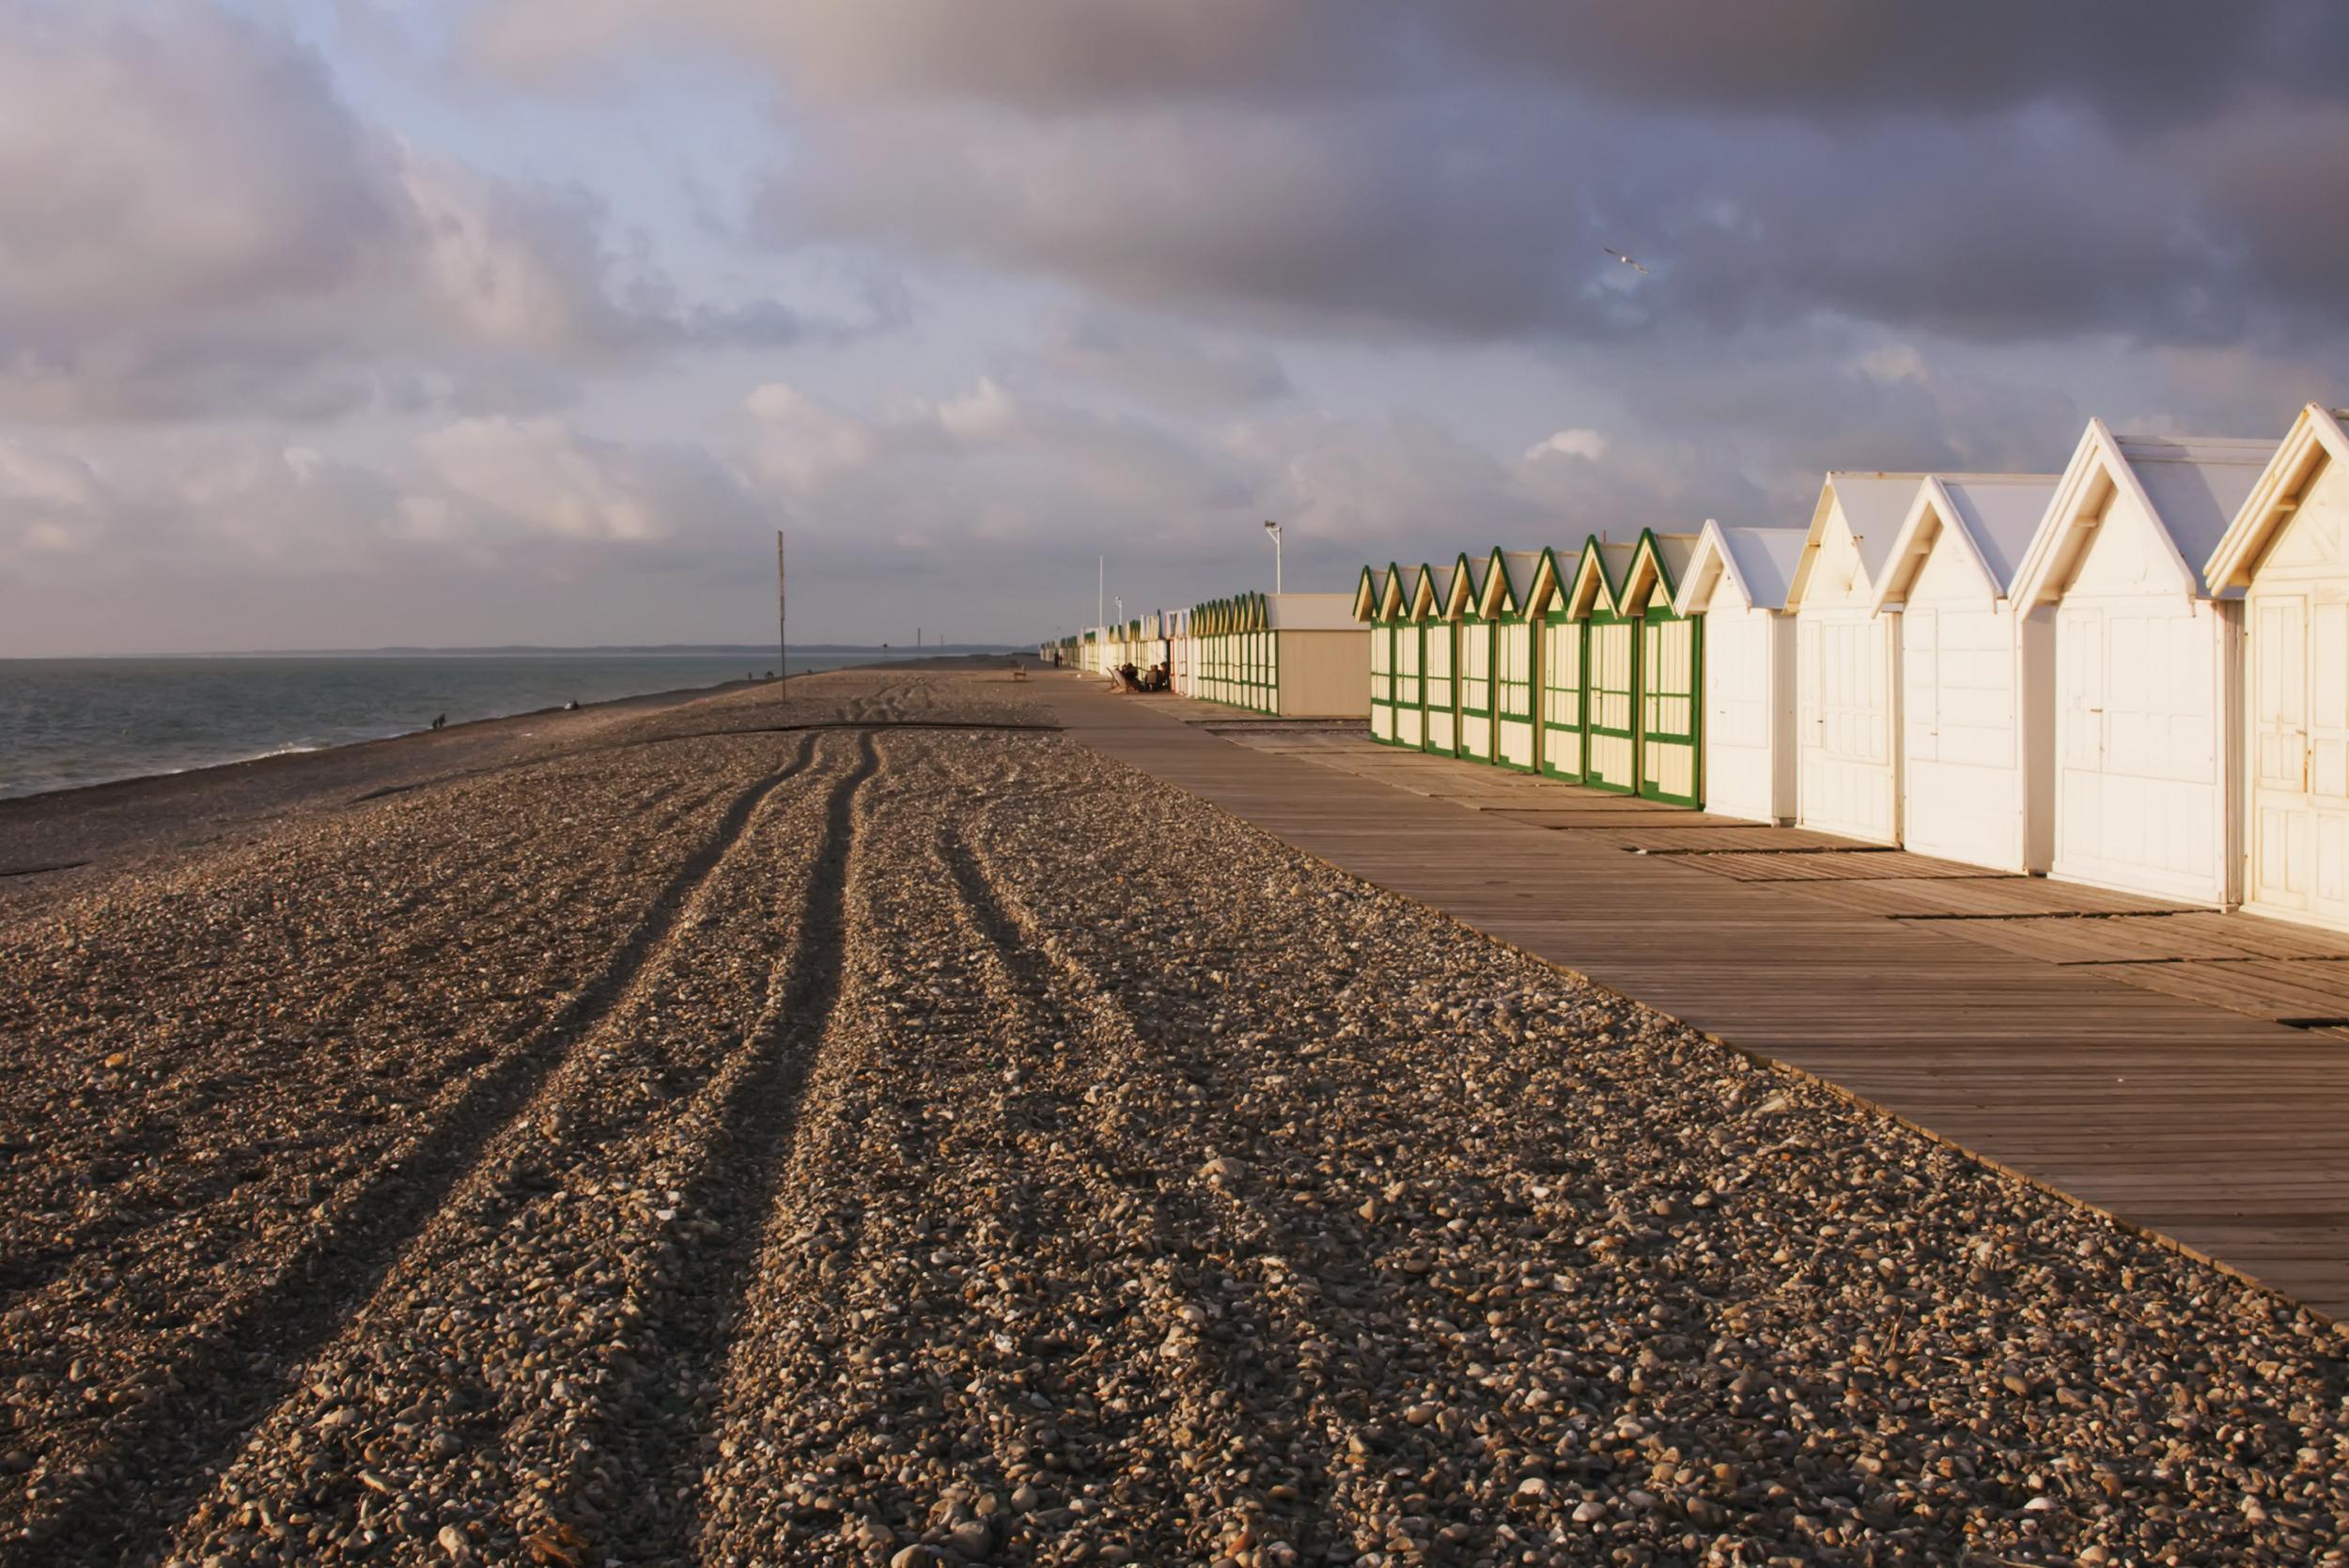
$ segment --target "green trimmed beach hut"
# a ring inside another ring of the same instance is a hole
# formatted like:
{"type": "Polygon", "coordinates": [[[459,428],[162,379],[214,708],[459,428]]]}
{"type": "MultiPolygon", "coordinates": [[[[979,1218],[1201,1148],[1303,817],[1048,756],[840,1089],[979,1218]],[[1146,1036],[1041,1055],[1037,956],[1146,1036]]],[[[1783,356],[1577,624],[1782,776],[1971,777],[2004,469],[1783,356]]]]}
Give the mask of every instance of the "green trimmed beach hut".
{"type": "Polygon", "coordinates": [[[1546,548],[1535,556],[1536,565],[1526,593],[1526,614],[1539,640],[1536,695],[1538,713],[1537,758],[1540,771],[1567,783],[1582,783],[1587,765],[1587,734],[1583,687],[1587,626],[1570,611],[1568,598],[1579,556],[1569,553],[1563,563],[1556,550],[1546,548]]]}
{"type": "Polygon", "coordinates": [[[1446,617],[1456,629],[1456,698],[1458,716],[1457,755],[1463,759],[1489,763],[1494,760],[1493,686],[1493,629],[1482,612],[1483,571],[1465,552],[1458,555],[1445,610],[1446,617]]]}
{"type": "Polygon", "coordinates": [[[1364,567],[1355,594],[1354,619],[1368,628],[1369,658],[1369,726],[1371,737],[1379,744],[1400,745],[1397,719],[1397,657],[1401,636],[1397,613],[1401,597],[1399,569],[1392,562],[1383,573],[1371,565],[1364,567]]]}
{"type": "Polygon", "coordinates": [[[1638,621],[1622,609],[1621,588],[1636,546],[1605,542],[1594,535],[1586,540],[1566,591],[1567,613],[1585,628],[1581,695],[1586,741],[1582,784],[1601,791],[1630,794],[1638,788],[1638,672],[1640,643],[1638,621]]]}
{"type": "Polygon", "coordinates": [[[1675,609],[1676,588],[1694,554],[1699,536],[1691,534],[1659,534],[1643,529],[1621,586],[1619,607],[1622,615],[1638,626],[1639,646],[1635,668],[1638,695],[1637,789],[1640,796],[1696,809],[1703,803],[1702,729],[1703,643],[1701,621],[1675,609]]]}
{"type": "Polygon", "coordinates": [[[1456,569],[1423,564],[1412,594],[1411,617],[1419,631],[1422,704],[1421,750],[1445,755],[1457,755],[1459,729],[1455,674],[1458,628],[1445,613],[1456,569]]]}
{"type": "Polygon", "coordinates": [[[1490,629],[1490,721],[1492,728],[1491,762],[1517,771],[1533,771],[1537,765],[1536,705],[1537,648],[1528,599],[1543,552],[1495,550],[1486,563],[1479,594],[1478,614],[1490,629]]]}
{"type": "Polygon", "coordinates": [[[1418,751],[1423,745],[1425,728],[1422,672],[1422,633],[1413,611],[1416,572],[1408,575],[1398,565],[1390,567],[1385,591],[1389,604],[1395,737],[1395,745],[1418,751]]]}

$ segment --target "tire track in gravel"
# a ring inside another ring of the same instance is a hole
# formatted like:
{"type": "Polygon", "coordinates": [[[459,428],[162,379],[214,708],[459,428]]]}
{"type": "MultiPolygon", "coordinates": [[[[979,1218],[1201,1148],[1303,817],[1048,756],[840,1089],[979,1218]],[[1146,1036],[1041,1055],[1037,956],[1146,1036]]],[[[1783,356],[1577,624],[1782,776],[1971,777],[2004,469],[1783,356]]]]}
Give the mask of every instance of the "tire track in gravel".
{"type": "Polygon", "coordinates": [[[142,1558],[137,1543],[159,1545],[176,1498],[199,1487],[205,1475],[226,1464],[251,1427],[282,1397],[290,1374],[325,1344],[349,1314],[376,1292],[401,1252],[471,1171],[476,1157],[527,1106],[540,1083],[622,1002],[673,934],[692,897],[713,877],[766,798],[807,765],[813,745],[803,741],[795,760],[739,791],[714,830],[679,865],[604,967],[525,1045],[485,1068],[459,1092],[442,1123],[339,1206],[343,1216],[275,1274],[192,1325],[156,1377],[165,1391],[104,1421],[75,1462],[140,1479],[135,1503],[118,1490],[93,1485],[14,1524],[10,1545],[29,1545],[28,1563],[142,1558]]]}
{"type": "MultiPolygon", "coordinates": [[[[78,1216],[48,1244],[15,1248],[0,1260],[0,1313],[31,1304],[78,1272],[101,1270],[118,1275],[126,1270],[124,1252],[160,1227],[199,1232],[214,1216],[252,1198],[243,1179],[230,1172],[230,1161],[215,1161],[203,1168],[176,1170],[170,1204],[124,1221],[116,1211],[78,1216]]],[[[398,943],[369,954],[367,971],[336,1002],[364,991],[377,975],[412,973],[414,962],[438,954],[448,944],[453,929],[476,934],[523,900],[519,885],[499,886],[487,899],[418,928],[403,917],[448,904],[448,881],[436,879],[405,895],[375,923],[402,933],[398,943]]],[[[215,1089],[178,1102],[156,1106],[186,1074],[210,1071],[211,1051],[190,1051],[188,1066],[141,1093],[140,1124],[112,1141],[116,1147],[145,1148],[152,1139],[226,1113],[226,1090],[215,1089]]],[[[463,1095],[470,1074],[448,1084],[412,1112],[428,1122],[463,1095]]],[[[703,809],[723,791],[704,789],[660,816],[663,826],[686,819],[703,809]]],[[[628,808],[640,815],[659,812],[688,786],[670,783],[628,808]]],[[[303,1020],[310,1033],[350,1029],[349,1017],[320,1011],[303,1020]]],[[[593,879],[587,862],[579,862],[564,885],[575,887],[593,879]]],[[[140,1044],[142,1054],[156,1055],[168,1048],[148,1040],[140,1044]]]]}
{"type": "MultiPolygon", "coordinates": [[[[874,1346],[910,1312],[936,1334],[989,1315],[988,1301],[946,1288],[897,1244],[910,1230],[921,1249],[958,1250],[964,1237],[1035,1234],[1041,1225],[1023,1182],[968,1159],[959,1134],[981,1119],[998,1055],[1020,1056],[1017,1029],[996,1006],[918,851],[920,816],[940,803],[936,778],[922,771],[938,748],[926,740],[914,747],[910,780],[893,795],[873,828],[892,847],[878,886],[863,872],[850,880],[859,939],[819,1071],[809,1082],[795,1148],[761,1230],[758,1267],[727,1358],[715,1426],[719,1450],[701,1478],[698,1557],[704,1562],[867,1560],[860,1531],[918,1529],[919,1524],[880,1525],[881,1512],[922,1514],[931,1499],[898,1489],[837,1509],[804,1491],[802,1463],[854,1462],[849,1438],[885,1430],[918,1404],[924,1453],[944,1451],[947,1428],[1001,1423],[992,1356],[962,1396],[943,1395],[930,1371],[894,1366],[885,1396],[829,1423],[887,1358],[874,1346]],[[803,1442],[811,1420],[843,1438],[811,1456],[803,1442]],[[956,1155],[927,1146],[938,1125],[957,1128],[956,1155]],[[926,1401],[953,1400],[952,1421],[926,1401]]],[[[1006,1492],[998,1464],[973,1459],[1006,1492]]]]}
{"type": "MultiPolygon", "coordinates": [[[[1206,1253],[1246,1254],[1243,1303],[1262,1314],[1232,1333],[1213,1318],[1195,1330],[1222,1362],[1232,1388],[1291,1389],[1304,1424],[1322,1426],[1328,1441],[1282,1483],[1295,1492],[1281,1519],[1234,1517],[1232,1529],[1252,1527],[1255,1539],[1287,1534],[1306,1561],[1348,1541],[1383,1537],[1392,1507],[1330,1467],[1341,1452],[1393,1468],[1432,1458],[1411,1424],[1392,1431],[1369,1408],[1350,1412],[1330,1393],[1330,1360],[1359,1383],[1363,1361],[1380,1363],[1409,1352],[1373,1320],[1372,1304],[1443,1317],[1460,1309],[1435,1281],[1361,1268],[1360,1262],[1384,1249],[1370,1225],[1355,1226],[1350,1215],[1323,1213],[1315,1221],[1344,1235],[1339,1246],[1310,1247],[1271,1192],[1251,1193],[1245,1161],[1235,1161],[1232,1175],[1204,1175],[1192,1161],[1222,1145],[1245,1150],[1299,1139],[1298,1127],[1264,1126],[1234,1110],[1237,1096],[1208,1092],[1204,1117],[1169,1114],[1184,1098],[1199,1104],[1190,1063],[1209,1081],[1226,1070],[1199,1051],[1206,1031],[1157,1029],[1126,1001],[1136,978],[1101,968],[1044,924],[980,849],[957,875],[974,903],[993,906],[1001,950],[1073,1001],[1069,1011],[1096,1042],[1101,1061],[1116,1063],[1117,1097],[1157,1091],[1146,1121],[1162,1152],[1177,1147],[1194,1127],[1205,1141],[1144,1195],[1185,1243],[1206,1253]]],[[[1279,1447],[1290,1432],[1246,1430],[1231,1420],[1197,1423],[1243,1452],[1279,1447]]],[[[1096,1159],[1112,1164],[1125,1116],[1106,1096],[1094,1114],[1096,1159]]],[[[992,802],[976,818],[983,837],[998,814],[992,802]]],[[[1447,1367],[1440,1375],[1456,1380],[1464,1369],[1447,1367]]],[[[1264,1461],[1250,1458],[1246,1467],[1262,1472],[1264,1461]]]]}
{"type": "MultiPolygon", "coordinates": [[[[755,1051],[759,1032],[727,1023],[771,1013],[815,887],[817,835],[807,824],[826,800],[804,788],[770,798],[720,869],[695,892],[676,934],[635,986],[491,1144],[393,1271],[258,1427],[244,1452],[175,1530],[173,1559],[237,1559],[259,1504],[305,1520],[311,1557],[367,1557],[367,1537],[419,1540],[451,1528],[496,1562],[514,1558],[527,1539],[557,1544],[604,1534],[602,1502],[661,1491],[596,1450],[611,1429],[670,1417],[624,1394],[641,1361],[663,1361],[662,1315],[707,1226],[690,1170],[705,1160],[719,1106],[755,1051]]],[[[817,747],[822,776],[837,769],[832,747],[817,747]]]]}
{"type": "MultiPolygon", "coordinates": [[[[1190,1080],[1174,1066],[1190,1054],[1170,1042],[1151,1039],[1118,1000],[1109,978],[1072,961],[975,846],[957,832],[947,849],[947,865],[973,928],[994,957],[1036,1000],[1040,1018],[1059,1020],[1053,1032],[1085,1040],[1095,1086],[1081,1097],[1092,1131],[1066,1157],[1079,1171],[1131,1171],[1119,1146],[1128,1115],[1116,1102],[1140,1094],[1156,1094],[1168,1102],[1190,1101],[1190,1080]]],[[[1273,1295],[1259,1299],[1268,1315],[1237,1333],[1200,1307],[1188,1316],[1170,1283],[1146,1295],[1142,1305],[1160,1318],[1162,1356],[1188,1375],[1173,1391],[1178,1404],[1168,1419],[1191,1434],[1176,1447],[1188,1452],[1244,1452],[1258,1446],[1234,1401],[1217,1401],[1220,1390],[1292,1385],[1299,1368],[1313,1365],[1323,1333],[1311,1316],[1273,1295]]],[[[1232,1250],[1231,1198],[1186,1164],[1109,1186],[1114,1200],[1144,1204],[1177,1248],[1209,1258],[1232,1250]]],[[[1291,1490],[1285,1519],[1239,1516],[1200,1521],[1214,1533],[1187,1545],[1211,1557],[1244,1532],[1258,1542],[1284,1537],[1309,1560],[1321,1532],[1315,1527],[1335,1504],[1327,1474],[1308,1468],[1286,1474],[1276,1483],[1291,1490]]],[[[1253,1252],[1260,1268],[1268,1257],[1284,1257],[1290,1278],[1312,1281],[1330,1268],[1330,1260],[1295,1245],[1253,1252]]],[[[1161,1154],[1174,1142],[1178,1127],[1162,1113],[1152,1120],[1161,1154]]]]}
{"type": "Polygon", "coordinates": [[[724,1360],[755,1276],[762,1234],[756,1221],[771,1211],[794,1145],[802,1094],[844,989],[849,894],[863,847],[858,815],[862,794],[887,764],[870,734],[860,737],[857,765],[832,789],[794,946],[780,969],[775,995],[723,1086],[716,1136],[706,1144],[700,1178],[682,1188],[688,1211],[725,1216],[723,1242],[694,1250],[680,1275],[645,1321],[643,1338],[661,1349],[622,1392],[644,1405],[680,1412],[673,1421],[625,1423],[614,1432],[611,1447],[651,1506],[609,1536],[608,1545],[631,1560],[687,1560],[700,1532],[701,1446],[715,1424],[724,1360]]]}
{"type": "MultiPolygon", "coordinates": [[[[997,1560],[1076,1561],[1102,1550],[1162,1561],[1179,1540],[1186,1560],[1262,1543],[1267,1566],[1295,1561],[1286,1526],[1227,1505],[1224,1478],[1264,1427],[1286,1436],[1283,1417],[1243,1428],[1238,1397],[1308,1357],[1309,1342],[1270,1352],[1225,1326],[1213,1285],[1221,1240],[1209,1220],[1173,1225],[1146,1149],[1083,1133],[1079,1101],[1102,1107],[1148,1071],[1133,1064],[1134,1036],[1112,1037],[1063,975],[1037,956],[977,871],[958,813],[1019,776],[1027,755],[967,790],[957,745],[923,749],[948,778],[924,784],[890,842],[926,837],[938,875],[892,891],[876,911],[888,952],[865,955],[888,995],[859,994],[850,1056],[831,1062],[795,1166],[804,1175],[769,1230],[771,1255],[733,1374],[704,1560],[864,1560],[914,1540],[941,1544],[975,1530],[997,1560]],[[870,1452],[872,1434],[909,1434],[870,1452]]],[[[1301,1489],[1268,1473],[1295,1507],[1301,1489]]]]}

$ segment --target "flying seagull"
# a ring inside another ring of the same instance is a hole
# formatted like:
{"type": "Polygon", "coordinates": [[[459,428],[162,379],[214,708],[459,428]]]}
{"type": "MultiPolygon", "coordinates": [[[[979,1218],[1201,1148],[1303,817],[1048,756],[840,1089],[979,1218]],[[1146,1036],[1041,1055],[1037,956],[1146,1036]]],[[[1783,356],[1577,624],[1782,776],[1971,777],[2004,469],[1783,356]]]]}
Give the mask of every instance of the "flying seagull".
{"type": "Polygon", "coordinates": [[[1615,257],[1621,263],[1630,267],[1644,275],[1652,275],[1649,270],[1626,254],[1613,251],[1610,248],[1602,247],[1606,254],[1615,257]]]}

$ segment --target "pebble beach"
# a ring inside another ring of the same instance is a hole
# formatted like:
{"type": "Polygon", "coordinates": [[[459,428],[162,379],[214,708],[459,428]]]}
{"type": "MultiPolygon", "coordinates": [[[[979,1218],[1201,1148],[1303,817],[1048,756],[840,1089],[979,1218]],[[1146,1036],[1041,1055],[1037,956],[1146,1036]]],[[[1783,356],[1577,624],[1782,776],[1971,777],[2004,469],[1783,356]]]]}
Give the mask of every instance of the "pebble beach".
{"type": "Polygon", "coordinates": [[[0,864],[88,863],[0,879],[0,1563],[1064,1564],[2349,1563],[2349,1338],[2326,1320],[1291,848],[1051,732],[1055,682],[980,662],[817,675],[506,734],[489,751],[428,737],[280,761],[272,794],[192,773],[143,816],[55,795],[0,817],[0,864]]]}

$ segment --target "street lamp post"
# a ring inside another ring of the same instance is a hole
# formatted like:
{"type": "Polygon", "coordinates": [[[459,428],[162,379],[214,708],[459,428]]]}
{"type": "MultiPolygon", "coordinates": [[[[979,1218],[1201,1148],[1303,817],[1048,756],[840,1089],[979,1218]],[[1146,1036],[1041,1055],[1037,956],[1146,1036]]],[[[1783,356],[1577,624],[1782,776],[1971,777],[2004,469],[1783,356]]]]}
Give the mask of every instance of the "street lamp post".
{"type": "Polygon", "coordinates": [[[1275,551],[1276,576],[1275,594],[1283,593],[1282,573],[1282,527],[1277,521],[1267,520],[1263,525],[1274,544],[1275,551]]]}

